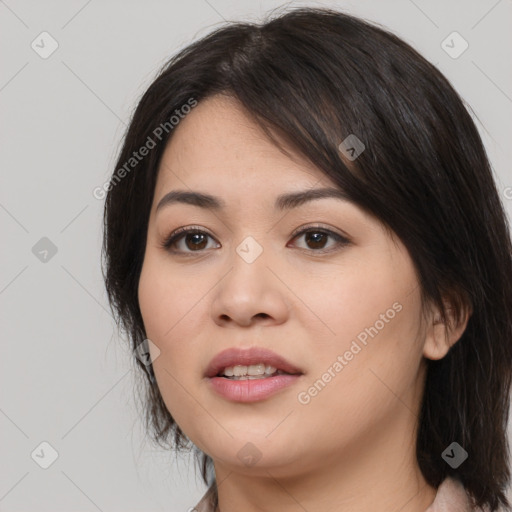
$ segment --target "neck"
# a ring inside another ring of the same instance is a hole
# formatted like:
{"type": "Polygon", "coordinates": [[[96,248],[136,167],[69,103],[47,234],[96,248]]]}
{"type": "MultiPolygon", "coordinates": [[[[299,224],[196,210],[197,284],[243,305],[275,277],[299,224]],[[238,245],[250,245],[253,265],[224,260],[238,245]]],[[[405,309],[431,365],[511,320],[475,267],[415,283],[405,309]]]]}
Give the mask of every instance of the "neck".
{"type": "Polygon", "coordinates": [[[269,512],[277,510],[288,512],[303,510],[310,512],[373,512],[377,510],[384,512],[425,512],[435,499],[436,490],[428,485],[420,473],[413,471],[404,471],[396,472],[390,466],[387,470],[394,480],[383,482],[381,477],[368,477],[358,482],[353,482],[351,478],[344,482],[332,478],[334,473],[287,479],[273,477],[270,470],[267,477],[254,478],[246,475],[242,476],[228,473],[219,479],[217,512],[232,512],[240,510],[247,512],[269,512]]]}
{"type": "Polygon", "coordinates": [[[377,510],[384,512],[425,512],[435,499],[436,489],[428,485],[418,468],[411,465],[395,466],[387,464],[380,464],[375,460],[375,468],[364,475],[351,469],[334,467],[329,464],[326,471],[319,470],[311,474],[284,478],[275,476],[271,470],[266,471],[266,476],[261,475],[257,477],[216,469],[218,488],[218,507],[216,512],[232,512],[242,510],[246,512],[269,512],[277,510],[288,512],[303,510],[310,512],[373,512],[377,510]]]}
{"type": "Polygon", "coordinates": [[[411,411],[399,404],[394,414],[382,419],[378,431],[373,437],[363,432],[357,441],[342,449],[329,449],[322,453],[313,453],[310,460],[306,454],[299,460],[282,466],[265,466],[258,464],[251,468],[241,468],[214,461],[219,505],[216,512],[232,512],[242,510],[246,512],[269,512],[273,511],[288,512],[303,510],[310,512],[374,512],[378,510],[382,512],[425,512],[435,499],[436,489],[427,484],[418,466],[416,456],[416,426],[411,420],[411,411]]]}

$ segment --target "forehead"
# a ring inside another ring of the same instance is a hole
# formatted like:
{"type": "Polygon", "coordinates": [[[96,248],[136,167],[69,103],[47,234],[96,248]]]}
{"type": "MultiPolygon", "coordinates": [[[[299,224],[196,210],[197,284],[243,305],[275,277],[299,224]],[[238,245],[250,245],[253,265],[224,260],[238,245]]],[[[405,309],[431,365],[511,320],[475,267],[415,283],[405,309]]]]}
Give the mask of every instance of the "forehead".
{"type": "Polygon", "coordinates": [[[292,185],[298,181],[302,186],[327,185],[334,185],[330,179],[308,161],[298,155],[280,139],[280,143],[287,149],[288,155],[269,139],[267,135],[236,99],[222,95],[217,95],[202,100],[175,128],[162,157],[157,184],[157,191],[174,186],[197,186],[219,188],[224,184],[243,184],[248,187],[263,183],[269,186],[277,187],[285,184],[292,185]]]}

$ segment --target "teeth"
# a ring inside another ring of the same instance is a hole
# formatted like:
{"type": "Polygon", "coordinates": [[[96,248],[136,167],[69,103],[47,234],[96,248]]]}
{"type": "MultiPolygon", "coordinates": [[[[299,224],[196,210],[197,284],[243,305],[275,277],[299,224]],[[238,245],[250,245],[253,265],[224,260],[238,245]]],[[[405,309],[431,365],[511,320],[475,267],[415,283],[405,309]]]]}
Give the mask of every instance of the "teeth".
{"type": "Polygon", "coordinates": [[[249,366],[237,365],[233,367],[227,367],[219,374],[228,377],[243,377],[245,376],[261,378],[261,376],[271,375],[277,372],[277,368],[262,363],[258,364],[249,366]]]}
{"type": "Polygon", "coordinates": [[[258,365],[253,365],[249,366],[247,370],[247,374],[252,376],[265,374],[265,365],[263,364],[256,364],[258,365]]]}

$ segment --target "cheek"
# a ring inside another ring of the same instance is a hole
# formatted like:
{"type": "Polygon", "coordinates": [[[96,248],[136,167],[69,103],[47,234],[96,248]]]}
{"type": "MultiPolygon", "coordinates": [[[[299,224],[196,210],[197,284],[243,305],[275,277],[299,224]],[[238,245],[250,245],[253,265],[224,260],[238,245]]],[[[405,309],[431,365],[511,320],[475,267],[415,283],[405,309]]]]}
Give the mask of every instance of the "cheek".
{"type": "MultiPolygon", "coordinates": [[[[417,283],[412,269],[402,263],[398,270],[396,265],[383,259],[361,257],[358,261],[352,258],[345,260],[342,268],[338,265],[327,267],[319,271],[309,272],[306,277],[295,276],[301,282],[300,295],[310,312],[305,318],[310,318],[308,326],[318,325],[322,333],[314,340],[317,345],[327,348],[325,353],[329,355],[328,347],[338,350],[348,349],[351,342],[359,336],[362,341],[370,336],[367,331],[375,332],[375,325],[379,332],[389,332],[398,317],[405,316],[402,312],[407,301],[409,304],[417,283]]],[[[409,310],[415,307],[412,303],[408,305],[409,310]]]]}
{"type": "MultiPolygon", "coordinates": [[[[160,390],[167,406],[175,408],[183,400],[188,401],[185,389],[190,389],[192,381],[197,380],[198,362],[204,348],[200,344],[205,327],[204,322],[207,305],[203,299],[210,288],[211,284],[169,269],[169,265],[153,254],[148,254],[143,266],[139,282],[138,293],[139,304],[147,337],[157,346],[160,352],[153,362],[153,366],[160,390]],[[172,405],[169,401],[172,396],[172,405]]],[[[193,404],[186,404],[190,408],[193,404]]]]}
{"type": "MultiPolygon", "coordinates": [[[[412,265],[400,261],[399,267],[382,260],[369,265],[367,260],[364,267],[355,265],[349,271],[331,275],[331,279],[309,279],[304,281],[306,287],[300,288],[308,299],[308,307],[317,314],[325,325],[321,335],[314,338],[315,358],[307,384],[313,386],[309,394],[307,386],[304,390],[311,398],[312,407],[316,410],[327,408],[340,410],[339,418],[345,417],[344,412],[359,416],[370,417],[376,411],[392,406],[397,394],[407,393],[408,388],[416,382],[422,351],[419,333],[419,322],[421,306],[418,284],[412,265]]],[[[311,316],[316,325],[319,321],[311,316]]]]}
{"type": "Polygon", "coordinates": [[[146,335],[158,348],[159,352],[155,359],[152,352],[153,368],[160,393],[167,409],[178,425],[188,424],[199,411],[195,411],[195,405],[185,390],[190,389],[191,370],[193,366],[191,359],[191,345],[187,341],[193,341],[187,331],[187,325],[193,317],[190,304],[192,298],[186,293],[177,293],[176,276],[165,275],[165,266],[149,257],[144,262],[139,282],[138,294],[139,304],[144,324],[146,335]]]}
{"type": "Polygon", "coordinates": [[[201,309],[205,305],[201,299],[207,294],[209,287],[205,281],[186,276],[179,272],[171,271],[170,266],[159,258],[149,254],[144,262],[139,282],[138,297],[140,308],[148,338],[154,338],[155,343],[163,350],[172,340],[193,341],[194,331],[198,330],[198,316],[202,314],[201,309]]]}
{"type": "Polygon", "coordinates": [[[421,357],[421,351],[415,341],[414,323],[411,316],[415,308],[403,308],[379,333],[360,331],[367,334],[365,345],[356,337],[343,337],[336,346],[321,353],[321,360],[315,367],[301,391],[299,411],[305,436],[314,436],[321,424],[325,431],[324,439],[316,441],[328,452],[333,445],[358,444],[397,417],[402,417],[405,410],[407,418],[414,408],[418,386],[418,368],[421,357]]]}

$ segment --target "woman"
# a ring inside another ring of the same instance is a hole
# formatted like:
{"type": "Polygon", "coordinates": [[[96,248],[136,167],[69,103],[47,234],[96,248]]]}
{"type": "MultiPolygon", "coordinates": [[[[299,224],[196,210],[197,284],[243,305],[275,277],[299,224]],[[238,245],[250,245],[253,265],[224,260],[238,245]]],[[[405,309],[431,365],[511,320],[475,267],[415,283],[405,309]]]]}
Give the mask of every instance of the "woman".
{"type": "Polygon", "coordinates": [[[111,306],[129,336],[146,386],[147,425],[161,445],[195,446],[209,490],[196,509],[205,511],[300,510],[388,511],[495,510],[508,505],[505,493],[509,480],[507,428],[512,358],[512,247],[508,225],[481,139],[460,97],[439,71],[399,38],[360,19],[327,9],[298,9],[262,24],[229,24],[191,45],[170,60],[141,99],[130,124],[107,194],[104,221],[105,280],[111,306]]]}

